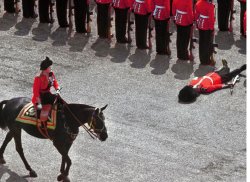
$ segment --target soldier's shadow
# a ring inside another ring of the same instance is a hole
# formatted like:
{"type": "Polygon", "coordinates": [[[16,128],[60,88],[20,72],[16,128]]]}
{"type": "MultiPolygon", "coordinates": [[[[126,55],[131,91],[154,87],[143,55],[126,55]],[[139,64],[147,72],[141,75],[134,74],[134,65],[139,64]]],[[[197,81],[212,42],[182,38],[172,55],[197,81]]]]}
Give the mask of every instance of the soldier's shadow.
{"type": "Polygon", "coordinates": [[[87,44],[89,40],[89,36],[86,36],[83,34],[75,32],[76,33],[72,36],[74,37],[69,38],[68,41],[68,45],[72,46],[70,47],[69,51],[74,52],[82,52],[84,48],[87,44]]]}
{"type": "Polygon", "coordinates": [[[56,29],[50,36],[50,37],[54,42],[51,44],[54,46],[65,46],[68,39],[68,34],[66,29],[64,28],[60,28],[60,27],[56,29]]]}
{"type": "Polygon", "coordinates": [[[131,46],[126,44],[122,44],[116,43],[114,47],[110,49],[110,54],[112,57],[110,60],[115,63],[120,63],[125,62],[129,55],[131,48],[131,46]]]}
{"type": "Polygon", "coordinates": [[[95,55],[99,57],[107,57],[109,55],[110,51],[110,41],[109,41],[106,39],[97,38],[96,42],[93,43],[91,47],[94,51],[96,51],[95,55]]]}
{"type": "Polygon", "coordinates": [[[0,20],[0,31],[7,31],[17,23],[18,15],[9,13],[4,13],[1,19],[0,20]]]}
{"type": "Polygon", "coordinates": [[[183,61],[178,59],[174,65],[172,66],[171,70],[176,74],[173,76],[177,79],[181,80],[185,80],[189,79],[191,74],[193,73],[193,69],[194,69],[193,67],[194,63],[189,61],[183,61]]]}
{"type": "Polygon", "coordinates": [[[194,76],[199,77],[201,77],[209,73],[210,72],[214,72],[215,71],[215,67],[211,66],[199,65],[199,67],[195,70],[194,75],[194,76]]]}
{"type": "Polygon", "coordinates": [[[238,52],[241,54],[246,54],[246,38],[241,36],[240,35],[240,39],[235,41],[235,46],[239,48],[240,48],[238,52]]]}
{"type": "Polygon", "coordinates": [[[129,60],[132,62],[130,66],[133,68],[139,68],[137,69],[145,68],[146,66],[150,61],[151,50],[143,49],[144,50],[136,48],[135,53],[129,57],[129,60]]]}
{"type": "Polygon", "coordinates": [[[218,49],[223,50],[227,50],[231,49],[234,43],[235,43],[234,38],[234,37],[233,33],[227,32],[218,31],[217,35],[215,37],[215,43],[219,44],[218,45],[218,49]]]}
{"type": "Polygon", "coordinates": [[[36,20],[35,19],[31,19],[23,18],[20,22],[15,25],[17,26],[15,26],[17,30],[14,34],[20,36],[24,36],[28,35],[30,31],[32,26],[36,20]]]}
{"type": "Polygon", "coordinates": [[[7,168],[9,167],[2,165],[0,165],[0,181],[12,182],[14,181],[23,182],[27,182],[29,181],[23,178],[27,177],[29,176],[22,176],[22,177],[18,175],[18,174],[14,172],[7,168]]]}
{"type": "Polygon", "coordinates": [[[164,55],[159,55],[157,53],[155,59],[150,62],[150,67],[154,68],[151,72],[152,74],[159,75],[165,74],[166,72],[169,68],[169,64],[170,58],[168,56],[164,55]]]}
{"type": "Polygon", "coordinates": [[[33,40],[38,41],[47,41],[51,33],[51,30],[52,26],[48,24],[43,23],[39,23],[37,27],[32,30],[32,34],[34,35],[32,38],[33,40]]]}

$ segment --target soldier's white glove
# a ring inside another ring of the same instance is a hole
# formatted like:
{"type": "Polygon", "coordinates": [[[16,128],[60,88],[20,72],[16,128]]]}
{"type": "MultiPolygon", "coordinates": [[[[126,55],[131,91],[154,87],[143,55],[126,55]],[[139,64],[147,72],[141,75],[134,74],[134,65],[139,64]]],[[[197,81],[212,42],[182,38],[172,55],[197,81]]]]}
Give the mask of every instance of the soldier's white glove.
{"type": "Polygon", "coordinates": [[[41,103],[37,103],[37,109],[40,110],[42,109],[42,104],[41,103]]]}
{"type": "Polygon", "coordinates": [[[61,94],[60,93],[60,89],[57,89],[56,92],[57,95],[61,94]]]}

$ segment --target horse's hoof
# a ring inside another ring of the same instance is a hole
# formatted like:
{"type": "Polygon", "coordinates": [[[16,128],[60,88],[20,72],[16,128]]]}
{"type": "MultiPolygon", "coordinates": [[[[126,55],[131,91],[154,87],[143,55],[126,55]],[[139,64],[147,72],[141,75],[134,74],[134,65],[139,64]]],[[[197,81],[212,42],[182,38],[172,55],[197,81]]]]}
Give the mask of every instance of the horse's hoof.
{"type": "Polygon", "coordinates": [[[59,176],[58,174],[57,181],[62,181],[64,179],[64,175],[63,174],[60,174],[59,176]]]}
{"type": "Polygon", "coordinates": [[[69,180],[68,176],[65,176],[63,180],[63,182],[70,182],[70,178],[69,180]]]}
{"type": "Polygon", "coordinates": [[[30,173],[30,177],[37,177],[37,173],[35,171],[31,170],[30,173]]]}
{"type": "Polygon", "coordinates": [[[6,162],[4,158],[0,158],[0,164],[6,164],[6,162]]]}

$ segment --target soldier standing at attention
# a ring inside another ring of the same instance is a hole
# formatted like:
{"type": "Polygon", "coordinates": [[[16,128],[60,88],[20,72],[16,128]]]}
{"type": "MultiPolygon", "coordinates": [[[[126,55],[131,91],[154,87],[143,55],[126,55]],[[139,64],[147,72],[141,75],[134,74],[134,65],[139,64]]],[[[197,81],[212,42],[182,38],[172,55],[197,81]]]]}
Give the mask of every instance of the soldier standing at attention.
{"type": "Polygon", "coordinates": [[[218,6],[218,14],[217,12],[218,20],[218,27],[220,31],[227,31],[229,30],[228,26],[229,28],[228,22],[229,24],[229,17],[231,9],[231,6],[232,0],[217,0],[218,6]]]}
{"type": "Polygon", "coordinates": [[[149,48],[147,44],[147,32],[149,21],[149,17],[150,17],[153,10],[153,5],[154,7],[152,0],[134,0],[133,7],[133,9],[135,17],[135,25],[136,31],[135,29],[136,44],[137,48],[141,49],[145,49],[149,48]]]}
{"type": "Polygon", "coordinates": [[[112,35],[110,31],[111,27],[111,6],[112,0],[96,0],[97,6],[97,31],[100,38],[107,38],[111,39],[112,35]]]}
{"type": "Polygon", "coordinates": [[[37,18],[38,16],[35,12],[35,0],[22,0],[22,1],[23,17],[28,18],[37,18]]]}
{"type": "Polygon", "coordinates": [[[54,3],[52,3],[52,0],[38,0],[38,8],[40,23],[53,23],[54,21],[53,17],[51,16],[52,14],[52,9],[54,8],[52,8],[54,3]]]}
{"type": "Polygon", "coordinates": [[[212,0],[200,0],[196,3],[195,10],[195,18],[197,27],[199,30],[199,55],[200,61],[202,65],[213,65],[215,64],[213,60],[213,48],[214,50],[213,44],[214,34],[215,14],[215,6],[212,2],[212,0]]]}
{"type": "Polygon", "coordinates": [[[244,36],[244,25],[243,20],[244,22],[244,16],[246,9],[246,0],[238,0],[240,3],[241,10],[240,15],[240,31],[242,36],[244,36]]]}
{"type": "Polygon", "coordinates": [[[61,28],[65,28],[69,26],[67,18],[67,10],[68,0],[56,0],[56,11],[57,15],[58,23],[61,28]]]}
{"type": "Polygon", "coordinates": [[[131,5],[132,0],[113,0],[113,7],[115,11],[115,23],[116,39],[118,43],[128,43],[128,39],[126,37],[127,23],[128,11],[130,11],[131,5]]]}
{"type": "Polygon", "coordinates": [[[154,10],[153,15],[155,23],[156,44],[156,51],[159,55],[160,54],[166,55],[164,54],[171,55],[169,45],[170,40],[169,29],[170,11],[170,0],[154,0],[154,10]]]}
{"type": "Polygon", "coordinates": [[[87,33],[86,26],[86,20],[89,0],[74,0],[74,3],[75,7],[74,5],[75,12],[74,17],[75,15],[75,22],[76,32],[81,33],[87,33]]]}
{"type": "Polygon", "coordinates": [[[177,55],[178,59],[183,60],[189,60],[188,47],[190,39],[191,33],[191,28],[193,24],[194,19],[193,10],[193,0],[174,0],[173,2],[172,9],[172,13],[175,18],[175,23],[177,27],[177,38],[176,42],[177,46],[177,55]]]}

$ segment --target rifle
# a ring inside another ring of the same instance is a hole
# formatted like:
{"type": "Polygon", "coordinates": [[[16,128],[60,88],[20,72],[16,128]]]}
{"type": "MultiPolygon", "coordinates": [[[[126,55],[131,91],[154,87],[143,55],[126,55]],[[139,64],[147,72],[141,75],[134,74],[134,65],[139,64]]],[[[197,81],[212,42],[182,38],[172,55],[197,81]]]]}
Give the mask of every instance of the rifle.
{"type": "Polygon", "coordinates": [[[112,16],[111,18],[112,4],[110,3],[108,11],[108,39],[111,40],[113,36],[112,32],[111,34],[111,30],[112,24],[111,23],[113,20],[112,16]]]}
{"type": "Polygon", "coordinates": [[[54,9],[53,8],[55,4],[55,0],[50,0],[49,7],[50,23],[53,24],[55,20],[53,17],[54,9]]]}
{"type": "Polygon", "coordinates": [[[14,1],[15,7],[15,12],[17,15],[20,11],[21,12],[19,5],[20,0],[16,0],[14,1]]]}
{"type": "Polygon", "coordinates": [[[169,55],[171,55],[170,44],[171,40],[170,37],[171,37],[173,33],[171,32],[169,32],[170,26],[170,18],[167,23],[167,48],[166,49],[167,55],[171,56],[169,55]]]}
{"type": "Polygon", "coordinates": [[[230,92],[231,96],[233,93],[233,89],[236,83],[240,81],[240,76],[238,75],[236,75],[233,80],[231,85],[230,86],[230,92]]]}
{"type": "Polygon", "coordinates": [[[90,12],[89,4],[87,4],[87,33],[90,33],[91,31],[91,27],[90,23],[92,20],[90,16],[93,15],[93,12],[90,12]]]}
{"type": "Polygon", "coordinates": [[[231,0],[230,16],[230,20],[229,31],[232,32],[233,30],[233,24],[232,26],[233,22],[234,18],[235,20],[234,15],[236,12],[236,10],[234,10],[234,0],[231,0]]]}
{"type": "Polygon", "coordinates": [[[152,43],[151,39],[153,36],[152,37],[152,32],[153,28],[151,22],[152,24],[152,12],[149,16],[148,21],[148,45],[149,49],[152,49],[152,43]]]}
{"type": "Polygon", "coordinates": [[[190,37],[189,51],[190,53],[190,61],[193,61],[194,60],[193,51],[191,50],[195,49],[194,42],[197,42],[197,39],[193,37],[194,27],[194,25],[191,26],[190,37]]]}
{"type": "Polygon", "coordinates": [[[131,43],[132,41],[131,34],[130,33],[133,29],[132,28],[132,24],[134,24],[133,20],[132,22],[130,18],[131,16],[131,11],[129,8],[127,15],[127,31],[128,43],[131,43]]]}
{"type": "Polygon", "coordinates": [[[72,18],[73,14],[72,10],[73,12],[72,0],[69,0],[68,3],[69,13],[68,18],[69,16],[69,29],[72,29],[73,27],[72,18]]]}

